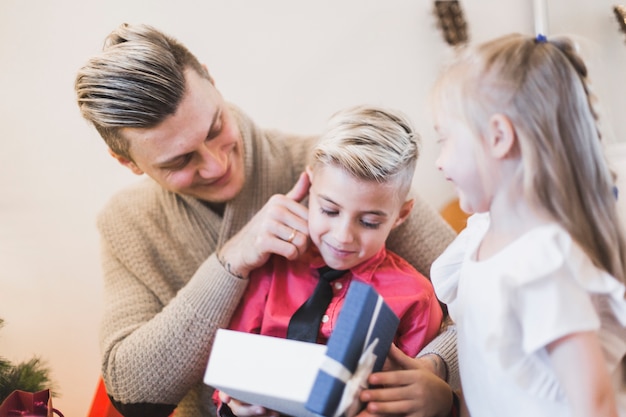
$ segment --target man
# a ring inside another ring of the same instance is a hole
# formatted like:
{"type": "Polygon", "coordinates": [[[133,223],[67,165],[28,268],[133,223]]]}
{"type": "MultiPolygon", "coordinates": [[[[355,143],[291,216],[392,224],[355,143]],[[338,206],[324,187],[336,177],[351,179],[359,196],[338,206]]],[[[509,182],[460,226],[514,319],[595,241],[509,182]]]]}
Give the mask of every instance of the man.
{"type": "MultiPolygon", "coordinates": [[[[177,416],[213,416],[211,390],[201,383],[216,329],[227,326],[246,286],[249,271],[264,264],[272,253],[293,260],[308,247],[307,208],[299,202],[307,195],[309,184],[304,172],[306,155],[316,137],[300,137],[258,128],[243,112],[223,100],[208,72],[183,45],[151,27],[122,25],[109,35],[103,51],[79,70],[75,85],[78,104],[84,117],[92,122],[109,147],[111,155],[136,174],[147,174],[148,179],[114,196],[99,217],[105,285],[105,310],[101,328],[102,370],[108,393],[116,407],[126,416],[169,415],[175,407],[177,416]]],[[[430,265],[454,237],[454,233],[430,207],[417,198],[412,216],[391,237],[387,245],[428,276],[430,265]]],[[[443,356],[455,372],[454,352],[435,348],[423,365],[444,376],[446,372],[443,356]]],[[[255,413],[256,409],[233,401],[232,410],[240,416],[255,413]]],[[[447,347],[452,339],[441,337],[434,342],[447,347]]]]}

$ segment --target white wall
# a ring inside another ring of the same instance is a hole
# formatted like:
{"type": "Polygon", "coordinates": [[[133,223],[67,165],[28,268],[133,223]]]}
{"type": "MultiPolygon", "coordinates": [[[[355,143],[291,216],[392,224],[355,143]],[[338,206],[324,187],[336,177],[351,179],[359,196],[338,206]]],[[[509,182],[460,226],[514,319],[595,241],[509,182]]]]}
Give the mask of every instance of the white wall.
{"type": "MultiPolygon", "coordinates": [[[[363,102],[393,106],[410,113],[425,140],[418,170],[417,188],[438,208],[453,195],[433,166],[436,151],[426,97],[440,63],[449,50],[436,27],[430,0],[321,0],[309,2],[288,0],[175,1],[87,0],[1,0],[0,9],[0,315],[7,323],[0,333],[0,355],[16,361],[38,355],[48,361],[61,394],[54,402],[68,416],[86,415],[99,373],[97,330],[101,309],[101,277],[98,254],[98,239],[94,224],[96,213],[113,192],[136,178],[110,159],[100,138],[80,117],[74,101],[73,82],[76,70],[99,49],[106,34],[123,21],[150,23],[181,39],[208,65],[225,97],[242,107],[262,125],[307,133],[320,131],[327,117],[340,107],[363,102]]],[[[626,126],[620,122],[626,108],[626,45],[612,14],[613,0],[551,0],[549,7],[549,34],[568,32],[584,37],[591,56],[591,74],[603,103],[605,135],[609,141],[626,137],[626,126]]],[[[469,25],[472,42],[513,31],[533,33],[532,0],[470,0],[462,2],[469,25]]]]}

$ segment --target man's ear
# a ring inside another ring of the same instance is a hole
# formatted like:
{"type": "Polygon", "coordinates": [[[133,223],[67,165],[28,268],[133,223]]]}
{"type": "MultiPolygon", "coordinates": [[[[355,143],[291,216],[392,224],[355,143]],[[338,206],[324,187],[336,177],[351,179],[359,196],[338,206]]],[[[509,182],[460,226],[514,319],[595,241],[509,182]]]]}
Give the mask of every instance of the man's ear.
{"type": "Polygon", "coordinates": [[[492,156],[496,158],[501,159],[511,155],[511,152],[515,149],[517,138],[515,129],[509,118],[502,114],[495,114],[489,119],[488,134],[488,143],[492,156]]]}
{"type": "Polygon", "coordinates": [[[202,68],[205,70],[206,74],[207,75],[210,82],[215,86],[215,83],[213,78],[210,73],[206,64],[201,64],[202,68]]]}
{"type": "Polygon", "coordinates": [[[414,205],[414,199],[411,199],[404,202],[401,207],[400,210],[398,217],[394,223],[393,228],[397,227],[398,226],[404,222],[408,217],[412,210],[414,205]]]}
{"type": "Polygon", "coordinates": [[[126,167],[131,170],[134,174],[138,175],[142,175],[144,172],[132,161],[116,153],[109,148],[109,152],[111,156],[117,160],[120,164],[126,167]]]}

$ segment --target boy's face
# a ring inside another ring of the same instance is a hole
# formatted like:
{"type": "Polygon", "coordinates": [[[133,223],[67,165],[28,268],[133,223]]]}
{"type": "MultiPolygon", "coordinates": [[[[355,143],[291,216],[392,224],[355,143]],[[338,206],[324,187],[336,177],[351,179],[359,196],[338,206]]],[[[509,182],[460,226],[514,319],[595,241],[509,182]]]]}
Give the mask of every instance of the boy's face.
{"type": "Polygon", "coordinates": [[[312,241],[318,248],[327,265],[336,269],[349,269],[369,259],[380,250],[392,229],[404,221],[410,212],[413,204],[413,200],[405,201],[399,198],[393,182],[381,185],[374,181],[364,181],[355,178],[340,168],[329,166],[322,166],[312,171],[308,170],[311,181],[309,200],[309,231],[312,241]]]}

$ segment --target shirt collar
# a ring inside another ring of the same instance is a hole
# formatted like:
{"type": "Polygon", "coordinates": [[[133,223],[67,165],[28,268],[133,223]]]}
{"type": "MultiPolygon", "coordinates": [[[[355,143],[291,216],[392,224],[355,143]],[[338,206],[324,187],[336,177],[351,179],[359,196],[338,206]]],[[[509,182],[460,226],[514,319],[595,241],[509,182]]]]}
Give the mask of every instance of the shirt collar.
{"type": "MultiPolygon", "coordinates": [[[[357,278],[358,280],[366,283],[370,282],[374,273],[386,257],[387,252],[384,245],[374,256],[350,269],[353,278],[357,278]]],[[[313,244],[305,256],[310,256],[310,264],[312,268],[317,269],[325,265],[326,264],[319,251],[313,244]]]]}

